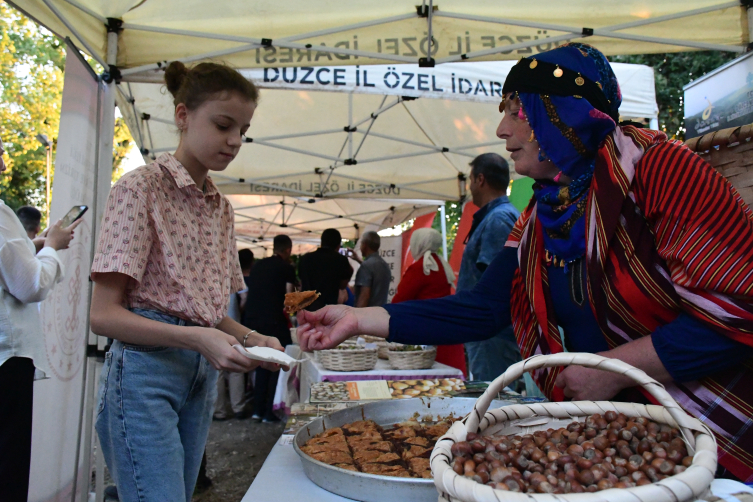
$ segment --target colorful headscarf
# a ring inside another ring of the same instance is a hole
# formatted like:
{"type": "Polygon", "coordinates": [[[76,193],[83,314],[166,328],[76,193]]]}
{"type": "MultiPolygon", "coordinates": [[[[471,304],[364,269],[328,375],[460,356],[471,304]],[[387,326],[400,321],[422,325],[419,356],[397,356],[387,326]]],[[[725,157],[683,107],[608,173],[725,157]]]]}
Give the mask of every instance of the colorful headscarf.
{"type": "Polygon", "coordinates": [[[541,148],[540,159],[549,158],[558,169],[573,180],[568,186],[561,186],[549,180],[538,180],[534,187],[534,195],[538,203],[537,215],[544,228],[544,247],[566,263],[575,260],[585,255],[585,224],[586,194],[591,184],[597,151],[607,135],[615,129],[621,97],[618,82],[606,58],[597,50],[587,44],[571,43],[520,61],[506,82],[504,92],[516,91],[523,109],[541,148]]]}

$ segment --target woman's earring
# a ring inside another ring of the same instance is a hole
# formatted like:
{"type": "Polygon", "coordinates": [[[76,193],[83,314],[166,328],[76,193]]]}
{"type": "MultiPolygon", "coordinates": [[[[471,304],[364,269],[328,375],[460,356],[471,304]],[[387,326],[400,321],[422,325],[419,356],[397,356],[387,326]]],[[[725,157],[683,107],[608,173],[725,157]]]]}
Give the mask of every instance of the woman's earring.
{"type": "Polygon", "coordinates": [[[533,130],[532,129],[530,136],[528,140],[529,143],[532,143],[535,139],[535,135],[533,130]]]}

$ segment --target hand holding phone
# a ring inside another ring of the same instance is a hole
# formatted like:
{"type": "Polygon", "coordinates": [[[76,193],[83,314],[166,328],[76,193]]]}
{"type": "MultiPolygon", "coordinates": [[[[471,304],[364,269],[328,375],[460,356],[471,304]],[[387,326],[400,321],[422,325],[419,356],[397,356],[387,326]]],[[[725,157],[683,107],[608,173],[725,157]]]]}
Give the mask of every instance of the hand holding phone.
{"type": "Polygon", "coordinates": [[[71,224],[65,227],[62,219],[54,223],[49,229],[44,243],[44,247],[51,247],[56,250],[66,249],[71,241],[74,237],[74,230],[83,220],[77,219],[71,224]]]}
{"type": "Polygon", "coordinates": [[[63,229],[64,228],[68,227],[83,216],[86,212],[88,210],[88,206],[84,205],[74,205],[68,212],[61,220],[63,229]]]}

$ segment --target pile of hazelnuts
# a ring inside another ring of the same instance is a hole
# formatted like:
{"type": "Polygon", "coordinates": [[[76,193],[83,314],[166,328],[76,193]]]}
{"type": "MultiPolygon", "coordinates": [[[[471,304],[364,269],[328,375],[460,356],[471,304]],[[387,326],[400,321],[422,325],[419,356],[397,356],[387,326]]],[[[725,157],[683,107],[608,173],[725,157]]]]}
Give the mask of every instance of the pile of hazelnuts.
{"type": "Polygon", "coordinates": [[[626,488],[645,485],[682,472],[691,465],[693,457],[688,455],[685,443],[677,429],[651,421],[642,417],[630,417],[610,410],[603,414],[590,415],[584,422],[573,422],[565,428],[537,431],[532,434],[508,436],[482,436],[468,432],[467,440],[453,444],[451,450],[453,457],[451,465],[456,473],[500,490],[527,493],[552,493],[556,494],[593,492],[614,488],[626,488]]]}

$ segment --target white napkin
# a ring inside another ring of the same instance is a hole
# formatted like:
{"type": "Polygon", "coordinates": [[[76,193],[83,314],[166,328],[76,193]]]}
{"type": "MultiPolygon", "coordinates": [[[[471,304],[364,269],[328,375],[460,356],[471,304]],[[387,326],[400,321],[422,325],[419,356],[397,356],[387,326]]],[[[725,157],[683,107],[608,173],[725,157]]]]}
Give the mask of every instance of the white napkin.
{"type": "Polygon", "coordinates": [[[238,344],[234,345],[234,346],[240,353],[249,358],[265,362],[269,362],[279,364],[285,367],[289,368],[296,364],[304,361],[306,359],[296,359],[281,351],[268,347],[260,347],[258,346],[245,348],[238,344]]]}

